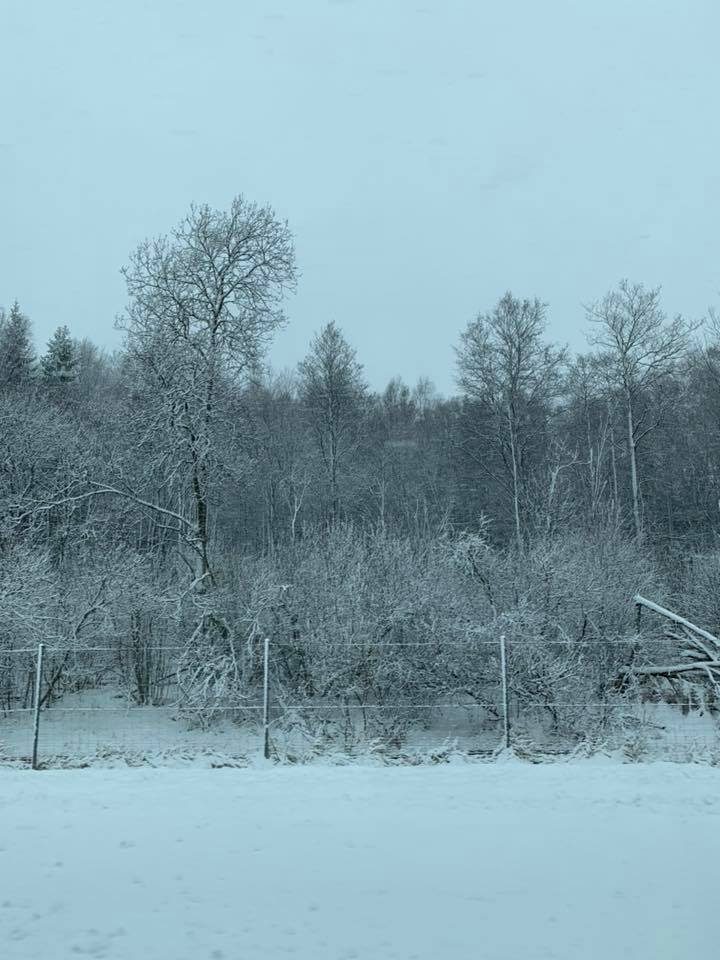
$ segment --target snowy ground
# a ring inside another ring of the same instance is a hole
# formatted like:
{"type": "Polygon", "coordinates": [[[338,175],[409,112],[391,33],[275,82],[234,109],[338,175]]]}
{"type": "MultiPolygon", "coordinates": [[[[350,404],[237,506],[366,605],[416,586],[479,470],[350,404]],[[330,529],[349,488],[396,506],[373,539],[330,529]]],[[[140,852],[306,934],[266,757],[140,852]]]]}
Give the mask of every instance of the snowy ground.
{"type": "Polygon", "coordinates": [[[467,763],[409,768],[314,766],[215,770],[181,769],[0,770],[0,955],[6,960],[106,957],[121,960],[249,960],[290,956],[304,960],[533,960],[537,958],[679,960],[716,955],[720,934],[717,887],[720,858],[720,770],[700,765],[622,764],[601,760],[543,765],[501,760],[495,764],[467,763]]]}
{"type": "MultiPolygon", "coordinates": [[[[38,760],[45,766],[58,767],[91,763],[104,765],[147,762],[178,766],[206,757],[207,763],[243,762],[260,748],[264,736],[258,722],[234,723],[221,713],[210,728],[189,725],[174,707],[136,707],[115,688],[108,687],[64,695],[59,704],[41,712],[38,760]]],[[[616,742],[600,744],[606,750],[625,748],[633,758],[680,760],[720,758],[720,723],[717,717],[694,710],[685,716],[678,707],[660,703],[630,705],[621,713],[634,719],[634,724],[617,725],[616,742]]],[[[376,722],[383,719],[392,729],[393,715],[366,710],[375,722],[364,733],[361,712],[356,713],[356,738],[347,743],[343,735],[344,723],[337,723],[333,737],[314,740],[313,730],[322,714],[308,713],[306,726],[294,726],[277,710],[271,725],[271,746],[279,758],[291,757],[303,761],[343,754],[393,753],[391,736],[376,722]]],[[[502,745],[502,723],[488,720],[484,710],[459,707],[432,712],[432,722],[424,726],[416,721],[408,727],[398,753],[425,755],[454,746],[459,752],[489,754],[502,745]]],[[[29,763],[33,739],[33,710],[27,709],[0,716],[0,766],[5,763],[29,763]]],[[[519,715],[512,716],[512,737],[520,751],[525,741],[539,750],[559,748],[569,751],[577,744],[551,735],[542,726],[543,711],[524,705],[519,715]]]]}

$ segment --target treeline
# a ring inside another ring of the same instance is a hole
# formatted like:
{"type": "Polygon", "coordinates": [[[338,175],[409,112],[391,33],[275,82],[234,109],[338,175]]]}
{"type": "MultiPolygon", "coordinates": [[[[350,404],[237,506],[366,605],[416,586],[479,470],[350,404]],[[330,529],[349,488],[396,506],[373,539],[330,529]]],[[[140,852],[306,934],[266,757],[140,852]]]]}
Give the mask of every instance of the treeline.
{"type": "MultiPolygon", "coordinates": [[[[202,696],[225,695],[233,642],[247,642],[251,663],[235,667],[235,690],[258,678],[252,643],[265,631],[284,645],[288,684],[318,697],[337,667],[319,666],[343,635],[367,643],[402,634],[462,638],[493,623],[529,639],[616,638],[632,630],[631,595],[641,587],[692,602],[716,629],[715,549],[720,517],[720,331],[711,314],[703,326],[663,313],[660,291],[625,281],[587,308],[588,350],[576,357],[546,339],[548,308],[541,300],[507,294],[471,319],[456,345],[458,394],[442,398],[427,379],[410,386],[396,377],[380,393],[369,388],[360,359],[338,324],[321,326],[296,370],[274,374],[264,363],[264,349],[283,324],[282,303],[296,276],[292,235],[272,211],[239,197],[227,212],[195,207],[169,236],[138,246],[124,271],[128,289],[123,348],[112,354],[60,327],[39,357],[28,318],[17,302],[0,315],[0,603],[6,647],[48,635],[76,645],[86,641],[186,644],[202,678],[202,696]],[[389,563],[394,573],[392,596],[386,603],[375,565],[389,563]],[[327,595],[327,582],[336,583],[334,607],[327,595]],[[572,591],[556,579],[561,566],[572,591]]],[[[615,656],[603,679],[585,664],[597,700],[612,688],[619,667],[615,656]]],[[[483,670],[466,659],[447,675],[464,690],[483,670]]],[[[547,657],[527,669],[549,670],[547,657]]]]}
{"type": "MultiPolygon", "coordinates": [[[[257,365],[237,379],[219,369],[212,432],[202,440],[207,449],[207,509],[212,512],[213,549],[254,553],[272,550],[319,527],[325,529],[341,521],[402,536],[426,537],[444,530],[482,531],[494,544],[523,546],[559,530],[595,530],[609,526],[663,554],[714,548],[720,523],[720,350],[712,324],[702,346],[685,322],[664,320],[659,291],[623,283],[591,312],[596,349],[574,357],[543,340],[547,314],[542,303],[505,295],[495,308],[470,322],[458,345],[458,395],[441,398],[428,379],[411,386],[395,377],[381,393],[368,389],[357,353],[334,322],[320,329],[298,369],[277,374],[257,365]]],[[[178,422],[153,423],[165,398],[138,380],[137,364],[126,350],[110,355],[89,341],[73,339],[61,326],[37,360],[29,321],[17,303],[0,317],[0,375],[6,467],[2,495],[8,505],[18,493],[45,501],[65,483],[84,476],[111,485],[120,477],[137,496],[164,497],[173,465],[178,422]],[[160,453],[152,428],[163,433],[160,453]],[[44,433],[57,434],[48,447],[44,433]]],[[[113,541],[144,549],[168,541],[165,519],[151,512],[112,531],[113,541]]],[[[72,538],[73,523],[86,524],[88,511],[72,511],[72,524],[56,528],[46,545],[55,550],[61,537],[72,538]]]]}

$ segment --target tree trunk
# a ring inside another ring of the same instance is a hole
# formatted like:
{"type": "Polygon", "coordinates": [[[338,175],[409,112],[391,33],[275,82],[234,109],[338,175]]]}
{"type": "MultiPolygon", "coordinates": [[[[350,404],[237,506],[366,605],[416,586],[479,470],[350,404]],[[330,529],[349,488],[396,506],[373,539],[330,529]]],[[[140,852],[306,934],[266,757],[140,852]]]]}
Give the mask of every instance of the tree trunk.
{"type": "Polygon", "coordinates": [[[636,445],[632,404],[631,398],[627,396],[627,410],[628,440],[630,463],[631,487],[634,523],[636,540],[641,542],[643,535],[637,467],[636,445]]]}
{"type": "Polygon", "coordinates": [[[331,500],[331,523],[334,527],[338,521],[339,517],[338,472],[337,469],[337,440],[334,429],[331,434],[330,445],[330,488],[331,500]]]}
{"type": "Polygon", "coordinates": [[[615,440],[615,436],[609,407],[608,410],[608,416],[610,432],[610,442],[611,460],[613,491],[613,505],[614,511],[618,511],[619,499],[617,465],[616,459],[615,440]]]}
{"type": "Polygon", "coordinates": [[[197,463],[193,469],[192,482],[193,495],[195,502],[196,525],[194,549],[196,554],[194,568],[196,581],[201,588],[207,578],[211,575],[208,552],[208,508],[207,499],[199,473],[200,467],[197,463]]]}
{"type": "Polygon", "coordinates": [[[510,445],[513,487],[513,504],[516,539],[518,548],[521,552],[524,546],[519,501],[519,475],[516,438],[515,433],[515,426],[510,407],[508,407],[508,417],[510,445]]]}

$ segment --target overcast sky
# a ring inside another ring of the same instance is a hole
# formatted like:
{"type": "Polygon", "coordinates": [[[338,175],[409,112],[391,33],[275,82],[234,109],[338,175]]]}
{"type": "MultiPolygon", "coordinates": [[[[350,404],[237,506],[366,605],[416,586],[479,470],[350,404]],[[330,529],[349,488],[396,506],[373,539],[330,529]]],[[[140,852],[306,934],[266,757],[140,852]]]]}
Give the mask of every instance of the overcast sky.
{"type": "Polygon", "coordinates": [[[17,299],[32,318],[41,345],[59,323],[108,347],[119,343],[112,321],[125,302],[120,268],[139,241],[172,228],[193,201],[226,208],[236,193],[273,205],[295,233],[301,279],[270,357],[277,367],[295,366],[316,329],[335,319],[353,344],[375,388],[397,373],[410,382],[428,375],[443,393],[454,390],[453,346],[466,322],[509,290],[549,302],[550,336],[580,349],[585,325],[582,306],[624,277],[663,287],[666,310],[698,317],[720,299],[719,0],[201,0],[0,0],[0,304],[17,299]]]}

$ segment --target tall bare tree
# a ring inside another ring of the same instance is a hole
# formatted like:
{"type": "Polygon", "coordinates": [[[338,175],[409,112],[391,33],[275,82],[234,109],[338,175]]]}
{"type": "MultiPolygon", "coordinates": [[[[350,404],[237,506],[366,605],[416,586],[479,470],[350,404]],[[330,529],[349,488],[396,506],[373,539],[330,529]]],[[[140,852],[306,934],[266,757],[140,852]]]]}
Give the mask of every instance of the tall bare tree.
{"type": "Polygon", "coordinates": [[[538,429],[538,412],[541,421],[560,389],[560,373],[565,360],[565,352],[542,342],[546,326],[546,307],[538,300],[519,300],[508,291],[490,313],[482,314],[469,323],[456,350],[459,374],[458,382],[466,397],[478,403],[488,428],[482,439],[499,447],[507,476],[498,480],[510,494],[516,543],[522,549],[524,542],[523,491],[526,480],[528,446],[538,429]]]}
{"type": "Polygon", "coordinates": [[[608,382],[619,392],[624,405],[634,529],[636,540],[642,540],[644,531],[641,486],[638,467],[638,450],[642,442],[662,420],[664,408],[658,387],[672,375],[688,348],[690,335],[695,326],[678,316],[669,322],[660,305],[660,288],[647,289],[641,284],[633,284],[623,279],[616,289],[609,292],[599,301],[587,308],[588,319],[597,326],[597,332],[590,340],[600,349],[608,382]]]}
{"type": "Polygon", "coordinates": [[[348,344],[339,328],[331,321],[313,338],[308,356],[299,364],[300,392],[328,481],[330,496],[330,520],[336,522],[341,512],[340,482],[347,460],[358,443],[366,389],[361,366],[352,347],[348,344]]]}
{"type": "Polygon", "coordinates": [[[270,206],[260,206],[238,196],[227,212],[194,206],[170,236],[140,244],[124,271],[130,302],[120,324],[127,332],[127,349],[146,395],[147,432],[169,486],[176,491],[178,507],[162,511],[176,525],[192,550],[195,581],[199,583],[212,575],[209,553],[211,497],[223,455],[216,435],[225,393],[255,369],[266,343],[284,319],[281,309],[283,295],[295,282],[294,244],[287,224],[279,221],[270,206]]]}

